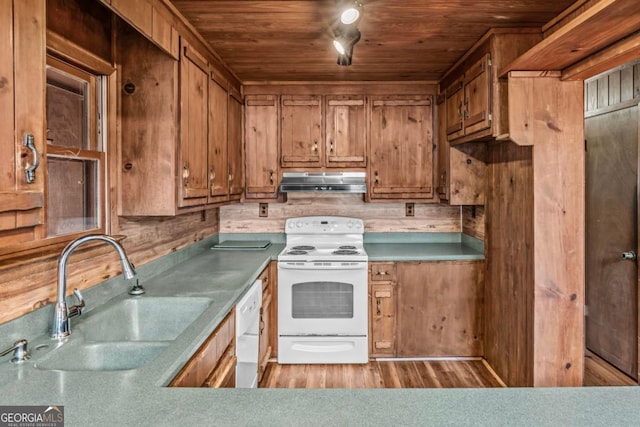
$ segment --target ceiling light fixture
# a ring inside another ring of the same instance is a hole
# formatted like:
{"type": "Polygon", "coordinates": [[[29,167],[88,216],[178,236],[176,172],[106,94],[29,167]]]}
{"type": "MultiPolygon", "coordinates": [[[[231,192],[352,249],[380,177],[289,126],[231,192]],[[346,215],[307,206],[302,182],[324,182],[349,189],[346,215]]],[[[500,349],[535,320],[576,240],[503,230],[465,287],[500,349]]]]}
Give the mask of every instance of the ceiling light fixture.
{"type": "Polygon", "coordinates": [[[363,5],[357,1],[343,2],[342,6],[338,8],[340,18],[337,20],[333,30],[335,36],[333,42],[334,47],[339,54],[337,63],[342,66],[346,66],[351,65],[354,45],[360,40],[361,34],[357,26],[363,15],[363,5]]]}

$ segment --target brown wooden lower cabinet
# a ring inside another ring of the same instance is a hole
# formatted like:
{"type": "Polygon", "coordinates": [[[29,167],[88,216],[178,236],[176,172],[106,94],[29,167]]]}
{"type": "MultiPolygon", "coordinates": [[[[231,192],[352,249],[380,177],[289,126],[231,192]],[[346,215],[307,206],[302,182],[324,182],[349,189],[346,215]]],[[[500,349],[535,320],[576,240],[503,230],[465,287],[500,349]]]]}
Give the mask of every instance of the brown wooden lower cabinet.
{"type": "Polygon", "coordinates": [[[271,272],[271,268],[267,267],[258,278],[262,281],[262,304],[260,312],[259,339],[259,348],[258,381],[260,381],[266,369],[267,365],[272,353],[272,345],[270,337],[272,325],[271,322],[273,306],[273,292],[272,279],[274,276],[271,272]]]}
{"type": "Polygon", "coordinates": [[[483,261],[435,261],[431,262],[397,262],[391,271],[387,262],[382,270],[394,272],[395,280],[383,280],[375,272],[383,268],[372,262],[370,278],[370,357],[483,356],[483,286],[484,278],[483,261]]]}
{"type": "Polygon", "coordinates": [[[170,383],[169,387],[235,387],[236,350],[235,345],[235,309],[233,309],[207,339],[177,375],[170,383]]]}

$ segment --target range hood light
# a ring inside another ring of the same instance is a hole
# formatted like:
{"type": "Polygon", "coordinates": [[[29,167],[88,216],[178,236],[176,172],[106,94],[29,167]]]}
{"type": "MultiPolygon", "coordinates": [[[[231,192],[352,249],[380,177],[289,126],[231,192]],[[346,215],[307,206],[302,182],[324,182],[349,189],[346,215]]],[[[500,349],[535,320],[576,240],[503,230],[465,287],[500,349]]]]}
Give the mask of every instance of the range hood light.
{"type": "Polygon", "coordinates": [[[340,55],[344,55],[346,52],[341,40],[339,39],[334,39],[333,44],[335,48],[338,52],[340,55]]]}

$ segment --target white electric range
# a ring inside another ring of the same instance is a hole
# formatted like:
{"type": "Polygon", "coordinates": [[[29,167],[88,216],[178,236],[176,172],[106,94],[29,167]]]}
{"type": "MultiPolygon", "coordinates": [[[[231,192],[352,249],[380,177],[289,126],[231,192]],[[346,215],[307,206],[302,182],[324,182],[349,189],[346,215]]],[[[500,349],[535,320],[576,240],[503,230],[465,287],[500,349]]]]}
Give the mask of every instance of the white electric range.
{"type": "Polygon", "coordinates": [[[285,225],[286,247],[278,256],[278,363],[368,363],[368,308],[367,299],[368,291],[367,278],[368,258],[363,245],[364,224],[362,219],[330,216],[288,218],[285,225]]]}

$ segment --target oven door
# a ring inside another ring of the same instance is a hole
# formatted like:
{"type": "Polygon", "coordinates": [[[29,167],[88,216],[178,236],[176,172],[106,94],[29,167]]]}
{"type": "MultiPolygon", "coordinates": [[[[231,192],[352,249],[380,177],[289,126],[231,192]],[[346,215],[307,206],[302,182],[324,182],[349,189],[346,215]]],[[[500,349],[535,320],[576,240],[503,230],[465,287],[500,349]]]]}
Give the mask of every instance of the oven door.
{"type": "Polygon", "coordinates": [[[367,336],[367,262],[288,262],[280,261],[278,265],[278,335],[283,336],[367,336]]]}

